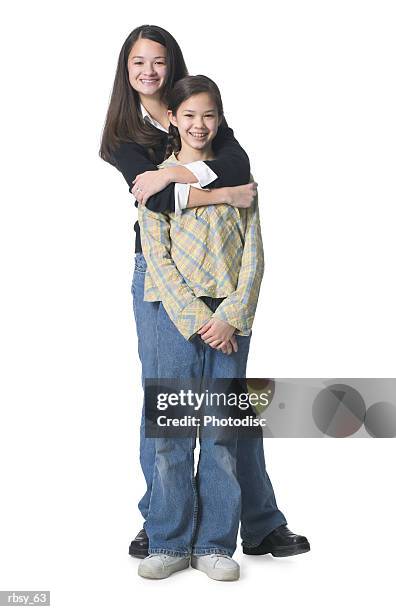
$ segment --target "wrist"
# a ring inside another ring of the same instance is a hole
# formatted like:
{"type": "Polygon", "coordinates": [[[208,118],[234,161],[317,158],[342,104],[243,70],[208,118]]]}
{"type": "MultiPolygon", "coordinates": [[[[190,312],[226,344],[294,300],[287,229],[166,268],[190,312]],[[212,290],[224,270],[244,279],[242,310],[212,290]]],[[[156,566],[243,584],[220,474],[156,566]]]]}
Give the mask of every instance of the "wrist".
{"type": "Polygon", "coordinates": [[[218,193],[220,203],[231,204],[231,201],[232,203],[230,188],[228,187],[221,187],[223,188],[219,188],[216,190],[218,193]]]}
{"type": "Polygon", "coordinates": [[[159,170],[162,174],[167,186],[172,182],[173,182],[171,170],[171,168],[164,168],[159,170]]]}

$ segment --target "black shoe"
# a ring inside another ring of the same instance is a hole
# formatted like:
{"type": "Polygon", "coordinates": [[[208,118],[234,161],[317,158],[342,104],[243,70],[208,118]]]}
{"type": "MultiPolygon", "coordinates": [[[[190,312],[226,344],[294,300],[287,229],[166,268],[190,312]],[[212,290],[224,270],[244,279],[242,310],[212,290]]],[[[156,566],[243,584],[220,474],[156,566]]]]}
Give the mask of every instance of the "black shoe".
{"type": "Polygon", "coordinates": [[[133,557],[143,559],[148,556],[148,546],[149,544],[147,535],[145,529],[142,529],[131,543],[129,547],[129,554],[133,557]]]}
{"type": "Polygon", "coordinates": [[[310,545],[306,537],[292,533],[286,525],[281,525],[264,538],[258,546],[252,547],[245,547],[242,542],[243,548],[243,553],[249,555],[262,555],[270,553],[275,557],[285,557],[304,553],[310,551],[310,545]]]}

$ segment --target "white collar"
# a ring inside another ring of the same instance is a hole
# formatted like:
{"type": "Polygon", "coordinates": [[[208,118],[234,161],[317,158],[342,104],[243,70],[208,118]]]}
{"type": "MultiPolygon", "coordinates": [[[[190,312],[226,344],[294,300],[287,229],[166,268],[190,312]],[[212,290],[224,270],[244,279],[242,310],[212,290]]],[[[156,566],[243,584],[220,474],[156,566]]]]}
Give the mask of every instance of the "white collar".
{"type": "Polygon", "coordinates": [[[165,132],[168,133],[168,130],[166,129],[150,115],[143,105],[144,104],[140,103],[140,108],[143,119],[144,120],[147,116],[148,121],[155,127],[160,130],[165,132]]]}

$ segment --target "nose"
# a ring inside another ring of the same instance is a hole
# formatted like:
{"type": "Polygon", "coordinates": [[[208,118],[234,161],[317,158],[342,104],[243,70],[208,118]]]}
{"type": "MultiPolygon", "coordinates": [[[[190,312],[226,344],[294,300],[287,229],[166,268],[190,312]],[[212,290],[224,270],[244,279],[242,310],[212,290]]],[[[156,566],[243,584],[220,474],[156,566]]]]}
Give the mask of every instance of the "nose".
{"type": "Polygon", "coordinates": [[[196,116],[195,115],[194,127],[197,128],[203,128],[204,126],[204,120],[202,117],[196,116]]]}
{"type": "Polygon", "coordinates": [[[147,76],[152,76],[156,74],[154,64],[150,63],[144,65],[144,74],[147,76]]]}

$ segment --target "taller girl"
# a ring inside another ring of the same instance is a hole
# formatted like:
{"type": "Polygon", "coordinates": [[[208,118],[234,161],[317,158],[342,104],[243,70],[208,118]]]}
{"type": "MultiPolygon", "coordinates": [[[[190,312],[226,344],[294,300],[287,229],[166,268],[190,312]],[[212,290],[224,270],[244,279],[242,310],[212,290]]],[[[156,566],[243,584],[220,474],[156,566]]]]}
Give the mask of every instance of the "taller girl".
{"type": "MultiPolygon", "coordinates": [[[[119,57],[113,90],[103,133],[100,155],[121,171],[137,201],[144,203],[150,210],[172,212],[183,208],[227,203],[232,206],[249,207],[255,195],[255,184],[248,184],[250,173],[248,157],[235,139],[232,132],[224,119],[213,142],[214,160],[196,162],[158,170],[156,166],[164,160],[168,137],[167,96],[175,82],[188,74],[180,47],[168,31],[156,26],[143,25],[132,31],[123,44],[119,57]],[[203,187],[210,186],[210,191],[190,188],[189,184],[198,182],[203,187]]],[[[271,483],[266,472],[262,445],[238,450],[238,474],[242,495],[242,538],[252,546],[258,544],[269,534],[287,522],[284,516],[278,509],[271,483]]],[[[143,302],[146,263],[142,253],[139,228],[136,222],[135,265],[132,285],[133,303],[137,331],[139,355],[142,363],[142,380],[157,377],[157,319],[159,302],[143,302]]],[[[138,505],[143,517],[147,518],[151,493],[155,452],[153,440],[144,436],[144,419],[142,414],[140,433],[140,461],[148,489],[138,505]]],[[[148,541],[144,528],[131,544],[130,553],[134,556],[143,557],[147,555],[148,541]]],[[[297,544],[289,540],[286,544],[297,544]]]]}

